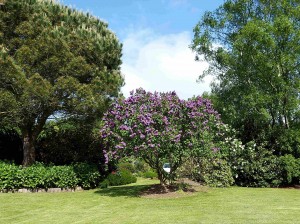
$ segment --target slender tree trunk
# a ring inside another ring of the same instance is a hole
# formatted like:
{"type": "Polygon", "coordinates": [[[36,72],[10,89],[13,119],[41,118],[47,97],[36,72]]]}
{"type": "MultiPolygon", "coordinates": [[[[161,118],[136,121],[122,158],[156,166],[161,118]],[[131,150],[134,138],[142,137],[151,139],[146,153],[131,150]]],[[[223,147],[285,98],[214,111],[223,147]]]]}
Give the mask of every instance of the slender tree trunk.
{"type": "Polygon", "coordinates": [[[164,175],[164,169],[163,171],[162,166],[159,162],[159,158],[156,156],[152,154],[149,156],[147,156],[143,157],[144,161],[152,168],[155,170],[156,170],[158,177],[161,186],[165,186],[166,184],[166,179],[164,175]]]}
{"type": "Polygon", "coordinates": [[[34,138],[31,132],[25,131],[22,136],[23,138],[23,163],[22,161],[23,166],[27,166],[25,167],[32,165],[35,161],[35,155],[34,138]]]}
{"type": "Polygon", "coordinates": [[[284,117],[285,123],[285,128],[288,129],[289,129],[289,121],[287,116],[285,113],[284,117]]]}
{"type": "Polygon", "coordinates": [[[158,178],[160,181],[160,185],[165,186],[166,184],[164,176],[161,169],[159,168],[157,169],[156,169],[158,174],[158,178]]]}
{"type": "Polygon", "coordinates": [[[286,129],[289,129],[289,122],[287,112],[287,108],[286,110],[288,103],[288,98],[289,97],[285,96],[283,102],[283,108],[284,124],[286,129]]]}

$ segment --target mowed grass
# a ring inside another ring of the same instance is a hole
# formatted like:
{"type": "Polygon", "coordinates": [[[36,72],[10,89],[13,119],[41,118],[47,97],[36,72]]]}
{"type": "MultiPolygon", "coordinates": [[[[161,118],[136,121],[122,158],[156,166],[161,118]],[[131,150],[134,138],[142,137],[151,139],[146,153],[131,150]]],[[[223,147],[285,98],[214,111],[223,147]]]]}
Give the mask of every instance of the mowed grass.
{"type": "Polygon", "coordinates": [[[32,193],[28,194],[20,193],[16,193],[0,194],[0,223],[117,223],[149,223],[153,224],[160,223],[281,223],[300,223],[300,190],[295,189],[245,188],[236,187],[220,189],[214,188],[207,189],[190,195],[183,193],[179,193],[177,198],[146,198],[138,196],[140,191],[157,182],[149,180],[139,179],[137,184],[110,188],[101,190],[101,189],[80,192],[60,193],[32,193]]]}

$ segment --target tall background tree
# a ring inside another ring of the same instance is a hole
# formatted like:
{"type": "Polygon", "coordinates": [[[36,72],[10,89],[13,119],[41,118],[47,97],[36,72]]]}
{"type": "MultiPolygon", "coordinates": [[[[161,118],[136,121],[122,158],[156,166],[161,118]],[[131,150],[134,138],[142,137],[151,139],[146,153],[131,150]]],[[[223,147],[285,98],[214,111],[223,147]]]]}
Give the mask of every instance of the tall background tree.
{"type": "Polygon", "coordinates": [[[262,0],[228,0],[213,12],[206,12],[194,29],[194,37],[191,47],[196,53],[198,58],[202,54],[211,67],[202,75],[214,75],[217,79],[212,88],[212,97],[216,108],[222,115],[222,119],[237,129],[244,143],[254,140],[258,143],[267,142],[270,149],[274,149],[276,154],[283,154],[290,153],[300,157],[299,140],[299,106],[300,37],[300,2],[295,0],[282,0],[278,1],[262,0]]]}
{"type": "Polygon", "coordinates": [[[77,11],[50,0],[8,0],[0,6],[0,125],[18,128],[23,141],[23,165],[27,166],[35,162],[35,148],[37,139],[48,119],[55,116],[66,118],[92,120],[103,113],[111,99],[119,96],[120,89],[123,84],[123,79],[120,72],[122,46],[114,34],[108,29],[108,25],[97,18],[88,14],[77,11]]]}

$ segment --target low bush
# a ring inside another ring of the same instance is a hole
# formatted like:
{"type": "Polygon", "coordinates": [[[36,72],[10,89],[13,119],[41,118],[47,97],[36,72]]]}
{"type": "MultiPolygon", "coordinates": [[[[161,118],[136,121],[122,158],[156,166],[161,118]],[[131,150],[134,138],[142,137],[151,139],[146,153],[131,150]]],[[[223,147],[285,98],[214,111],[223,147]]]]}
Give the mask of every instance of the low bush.
{"type": "Polygon", "coordinates": [[[103,188],[108,188],[109,184],[109,180],[107,179],[106,179],[100,183],[99,187],[105,189],[103,188]]]}
{"type": "Polygon", "coordinates": [[[187,160],[180,169],[178,173],[179,177],[186,177],[202,183],[212,187],[227,187],[233,185],[234,181],[231,170],[229,165],[226,161],[219,158],[205,158],[200,157],[188,160],[187,160]]]}
{"type": "Polygon", "coordinates": [[[49,173],[47,174],[51,174],[47,177],[49,177],[48,182],[49,180],[49,187],[68,188],[75,188],[73,187],[77,186],[78,180],[76,176],[76,174],[71,166],[52,166],[51,168],[50,166],[49,173]]]}
{"type": "Polygon", "coordinates": [[[282,167],[280,163],[279,157],[275,156],[272,151],[269,150],[262,145],[258,146],[253,142],[248,142],[245,146],[235,147],[233,151],[232,149],[229,154],[228,160],[227,160],[230,164],[236,184],[240,186],[255,187],[276,187],[281,185],[283,180],[281,174],[282,176],[282,167]]]}
{"type": "Polygon", "coordinates": [[[158,177],[157,173],[156,172],[152,170],[149,170],[147,171],[143,173],[142,172],[142,177],[147,178],[153,179],[158,177]]]}
{"type": "Polygon", "coordinates": [[[208,159],[210,160],[204,159],[203,158],[202,163],[200,163],[198,175],[200,178],[200,180],[202,180],[208,185],[212,187],[228,187],[232,185],[233,185],[234,181],[231,171],[230,167],[226,161],[221,159],[208,159]]]}
{"type": "Polygon", "coordinates": [[[115,170],[116,168],[119,172],[122,171],[127,171],[135,175],[136,176],[147,178],[153,178],[157,177],[157,175],[145,161],[141,159],[139,159],[132,157],[125,157],[121,159],[120,159],[116,165],[115,170]]]}
{"type": "MultiPolygon", "coordinates": [[[[40,163],[36,163],[30,167],[22,169],[23,168],[20,168],[21,178],[21,182],[19,183],[22,187],[23,188],[35,189],[38,188],[45,188],[50,187],[47,185],[50,185],[50,179],[51,175],[49,173],[49,169],[47,169],[44,165],[40,163]]],[[[15,188],[18,188],[18,186],[15,186],[15,188]]]]}
{"type": "Polygon", "coordinates": [[[115,172],[117,173],[111,173],[108,175],[106,180],[107,180],[109,186],[117,186],[122,185],[121,178],[121,176],[119,172],[115,172]]]}
{"type": "Polygon", "coordinates": [[[22,183],[22,172],[21,168],[13,163],[8,162],[0,161],[0,190],[1,190],[5,189],[10,190],[21,187],[22,183]]]}
{"type": "Polygon", "coordinates": [[[101,176],[96,165],[95,164],[81,163],[76,163],[72,165],[78,179],[78,185],[85,189],[89,189],[97,187],[99,183],[101,176]]]}
{"type": "Polygon", "coordinates": [[[138,159],[134,161],[134,167],[136,172],[139,173],[143,173],[150,170],[151,169],[149,165],[146,163],[145,162],[145,161],[141,159],[138,159]]]}
{"type": "Polygon", "coordinates": [[[122,185],[126,184],[135,183],[136,183],[137,179],[134,175],[133,177],[133,174],[129,172],[124,170],[125,171],[120,171],[121,181],[122,185]]]}
{"type": "Polygon", "coordinates": [[[192,158],[187,159],[177,171],[176,173],[179,178],[183,178],[194,179],[196,178],[193,178],[193,174],[198,173],[197,171],[197,167],[199,167],[199,165],[197,165],[196,159],[191,157],[192,158]]]}
{"type": "Polygon", "coordinates": [[[109,174],[106,180],[107,181],[109,186],[115,186],[124,185],[132,183],[134,183],[138,180],[137,179],[133,174],[126,170],[123,170],[121,171],[109,174]]]}
{"type": "Polygon", "coordinates": [[[74,164],[70,166],[47,166],[42,163],[36,163],[30,167],[24,168],[13,163],[8,162],[0,161],[0,191],[5,189],[9,190],[23,188],[31,189],[46,188],[44,189],[53,188],[73,188],[76,186],[81,186],[84,188],[93,188],[97,186],[99,182],[100,176],[96,166],[84,163],[80,163],[74,164]]]}
{"type": "Polygon", "coordinates": [[[130,172],[130,173],[134,173],[136,172],[135,169],[134,165],[132,163],[128,162],[120,162],[117,166],[117,168],[119,171],[124,170],[126,170],[130,172]]]}

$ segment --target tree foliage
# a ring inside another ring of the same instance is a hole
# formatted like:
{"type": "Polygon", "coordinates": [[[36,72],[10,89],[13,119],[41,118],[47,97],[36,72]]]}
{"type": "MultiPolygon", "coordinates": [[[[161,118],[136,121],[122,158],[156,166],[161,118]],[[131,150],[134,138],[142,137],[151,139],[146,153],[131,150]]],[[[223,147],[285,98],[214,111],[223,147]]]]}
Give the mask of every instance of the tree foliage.
{"type": "Polygon", "coordinates": [[[101,130],[101,135],[104,140],[105,146],[105,153],[108,161],[126,156],[134,156],[142,159],[157,171],[161,184],[165,184],[168,177],[167,173],[163,169],[163,163],[169,162],[171,167],[170,177],[173,177],[177,168],[181,166],[186,159],[192,156],[198,156],[207,150],[211,152],[219,150],[213,146],[213,137],[218,135],[219,126],[222,126],[218,113],[214,110],[210,101],[198,97],[188,100],[183,100],[179,99],[175,92],[161,93],[156,93],[147,92],[143,89],[139,89],[134,92],[132,91],[130,97],[120,102],[116,102],[104,116],[103,121],[103,127],[101,130]]]}
{"type": "Polygon", "coordinates": [[[92,117],[104,112],[111,98],[118,96],[123,79],[120,73],[121,55],[121,45],[115,35],[108,29],[107,24],[89,14],[79,12],[50,0],[7,0],[4,5],[0,5],[0,125],[18,127],[22,134],[24,149],[23,165],[30,165],[35,159],[34,149],[36,141],[48,118],[55,115],[80,118],[92,117]]]}
{"type": "Polygon", "coordinates": [[[298,129],[299,119],[299,94],[300,48],[299,44],[300,38],[300,6],[299,1],[291,0],[270,1],[264,0],[228,0],[213,12],[206,12],[194,29],[194,37],[191,48],[197,53],[197,58],[202,54],[211,66],[204,74],[214,75],[217,79],[213,86],[213,92],[218,110],[222,115],[222,119],[238,130],[244,142],[255,140],[259,142],[268,141],[269,147],[278,148],[280,138],[285,130],[298,129]]]}

